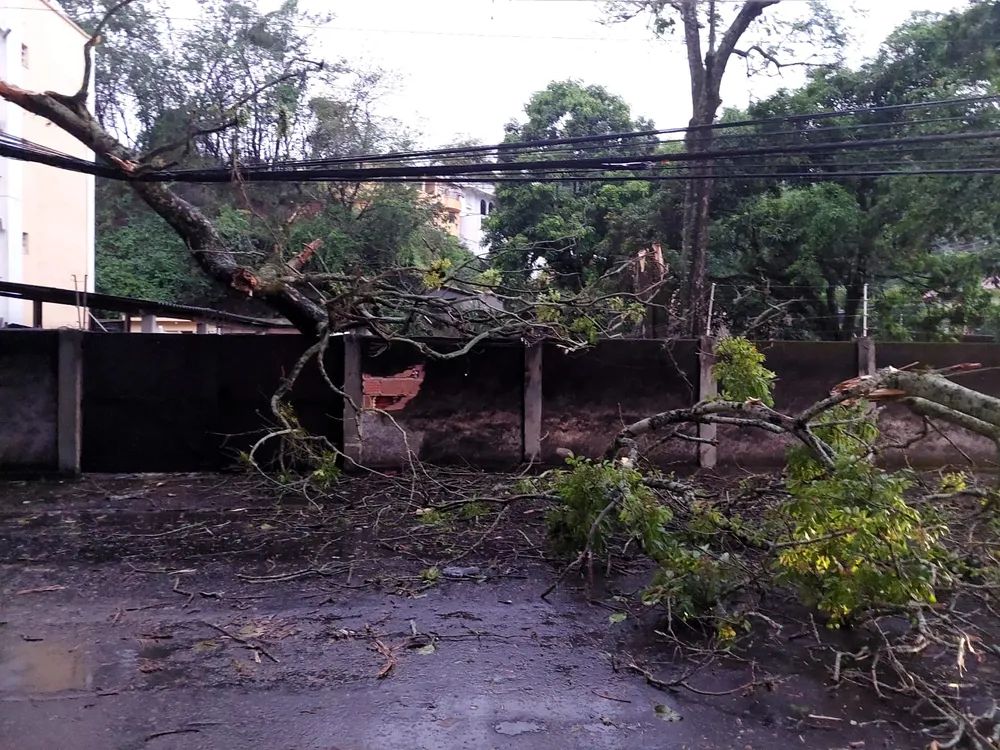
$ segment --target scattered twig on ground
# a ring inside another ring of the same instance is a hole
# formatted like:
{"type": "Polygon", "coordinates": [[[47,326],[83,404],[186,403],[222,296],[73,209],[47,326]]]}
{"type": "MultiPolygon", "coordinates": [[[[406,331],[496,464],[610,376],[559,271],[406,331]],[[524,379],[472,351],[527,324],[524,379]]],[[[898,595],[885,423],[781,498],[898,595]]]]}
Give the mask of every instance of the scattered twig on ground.
{"type": "Polygon", "coordinates": [[[395,667],[397,662],[396,656],[394,650],[384,644],[380,639],[377,638],[372,641],[372,648],[385,658],[385,662],[382,667],[376,675],[377,679],[383,679],[389,676],[395,667]]]}
{"type": "Polygon", "coordinates": [[[632,701],[627,699],[619,698],[605,694],[595,689],[590,692],[602,698],[612,701],[622,703],[632,703],[632,701]]]}
{"type": "Polygon", "coordinates": [[[148,743],[154,739],[172,735],[196,733],[200,733],[201,730],[197,728],[182,728],[178,729],[168,730],[156,732],[149,734],[144,737],[144,742],[148,743]]]}
{"type": "Polygon", "coordinates": [[[231,633],[222,627],[206,621],[202,621],[203,624],[215,630],[234,641],[253,651],[263,655],[274,663],[280,663],[278,659],[274,656],[261,645],[231,633]]]}
{"type": "Polygon", "coordinates": [[[313,576],[327,576],[344,570],[349,567],[345,564],[335,565],[324,566],[317,568],[313,567],[282,574],[266,575],[253,575],[237,573],[236,577],[248,583],[270,583],[288,581],[313,576]]]}
{"type": "Polygon", "coordinates": [[[752,676],[749,682],[731,689],[720,691],[709,691],[694,687],[687,681],[694,672],[702,668],[702,665],[685,671],[681,676],[673,680],[665,681],[655,677],[651,672],[632,661],[625,665],[629,669],[643,676],[649,686],[663,691],[676,692],[682,688],[698,695],[713,697],[719,697],[753,690],[758,687],[769,687],[773,684],[771,680],[758,681],[753,673],[755,667],[751,663],[751,670],[752,676]]]}
{"type": "Polygon", "coordinates": [[[65,590],[67,586],[61,585],[51,585],[42,587],[23,589],[16,592],[16,595],[26,595],[30,594],[54,592],[58,591],[65,590]]]}

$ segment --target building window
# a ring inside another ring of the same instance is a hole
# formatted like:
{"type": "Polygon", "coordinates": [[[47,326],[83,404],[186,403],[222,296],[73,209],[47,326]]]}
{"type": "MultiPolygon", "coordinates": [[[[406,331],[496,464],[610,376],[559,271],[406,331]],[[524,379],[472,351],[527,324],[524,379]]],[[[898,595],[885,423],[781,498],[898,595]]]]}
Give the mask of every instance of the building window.
{"type": "Polygon", "coordinates": [[[486,215],[487,213],[487,204],[485,200],[481,200],[480,203],[480,214],[482,215],[486,215]]]}
{"type": "Polygon", "coordinates": [[[494,205],[491,201],[488,204],[488,214],[492,214],[494,210],[494,205]]]}
{"type": "Polygon", "coordinates": [[[22,233],[22,251],[25,256],[29,255],[29,233],[22,233]]]}
{"type": "Polygon", "coordinates": [[[21,43],[21,61],[24,68],[29,68],[29,49],[27,45],[21,43]]]}

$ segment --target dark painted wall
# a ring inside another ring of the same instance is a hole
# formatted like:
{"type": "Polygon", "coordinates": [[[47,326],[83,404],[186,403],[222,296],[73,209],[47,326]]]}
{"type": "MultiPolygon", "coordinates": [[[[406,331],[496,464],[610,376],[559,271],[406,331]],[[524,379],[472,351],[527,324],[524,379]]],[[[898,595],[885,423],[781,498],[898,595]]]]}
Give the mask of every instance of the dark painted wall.
{"type": "MultiPolygon", "coordinates": [[[[362,372],[368,375],[389,377],[421,363],[424,367],[423,380],[416,395],[402,409],[381,414],[367,410],[362,417],[362,463],[374,466],[397,466],[405,462],[408,449],[423,461],[490,467],[512,466],[522,459],[522,415],[524,368],[524,351],[520,343],[497,341],[478,346],[466,355],[450,360],[427,360],[411,346],[403,344],[388,346],[367,340],[362,346],[362,372]]],[[[441,346],[448,342],[439,341],[434,345],[441,346]]]]}
{"type": "MultiPolygon", "coordinates": [[[[232,465],[239,451],[251,447],[267,424],[272,424],[269,399],[309,344],[300,336],[212,335],[91,335],[85,336],[83,347],[83,471],[97,472],[210,470],[232,465]]],[[[292,403],[306,428],[329,437],[339,445],[342,433],[342,407],[339,397],[323,383],[316,363],[308,364],[293,393],[292,403]]],[[[343,351],[340,338],[331,342],[326,362],[330,377],[340,386],[343,376],[343,351]]]]}
{"type": "Polygon", "coordinates": [[[57,467],[58,353],[58,331],[11,330],[0,333],[0,470],[12,472],[25,471],[52,471],[57,467]]]}
{"type": "MultiPolygon", "coordinates": [[[[545,344],[542,366],[543,393],[542,406],[542,457],[545,462],[558,462],[557,449],[566,448],[579,455],[602,456],[615,435],[623,426],[655,413],[691,405],[697,400],[698,374],[697,341],[622,340],[602,342],[593,348],[568,354],[553,344],[545,344]]],[[[672,441],[668,445],[651,453],[649,457],[661,464],[692,463],[696,457],[695,444],[672,441]]]]}
{"type": "MultiPolygon", "coordinates": [[[[297,336],[86,335],[83,341],[82,465],[85,471],[179,471],[219,469],[233,463],[238,451],[247,449],[270,421],[269,398],[309,343],[297,336]]],[[[467,355],[449,361],[426,360],[411,346],[362,341],[362,372],[371,376],[392,377],[420,363],[424,369],[417,390],[400,408],[385,415],[366,411],[362,423],[364,463],[397,467],[405,461],[407,444],[422,461],[489,467],[512,466],[523,459],[524,347],[520,342],[486,341],[467,355]]],[[[559,463],[557,449],[564,448],[581,455],[600,456],[622,425],[661,411],[688,406],[696,401],[699,375],[697,341],[607,341],[583,352],[567,353],[550,344],[544,346],[542,368],[542,456],[544,462],[559,463]]],[[[6,330],[0,334],[0,467],[4,470],[53,470],[57,465],[58,333],[6,330]]],[[[855,343],[761,342],[769,367],[777,372],[776,407],[784,411],[797,411],[825,395],[833,385],[857,375],[857,352],[855,343]]],[[[964,362],[981,362],[983,371],[961,376],[958,382],[1000,397],[1000,344],[877,344],[878,366],[923,364],[937,367],[964,362]]],[[[342,402],[323,382],[314,362],[303,373],[291,400],[305,427],[342,443],[342,402]]],[[[996,460],[992,444],[952,429],[908,449],[906,460],[921,466],[964,462],[963,453],[988,466],[996,460]]],[[[784,445],[755,432],[720,428],[718,459],[724,465],[759,469],[784,462],[784,445]]],[[[891,407],[883,411],[882,430],[891,440],[902,441],[918,432],[921,422],[904,410],[891,407]]],[[[657,464],[695,466],[695,445],[673,441],[651,453],[657,464]]],[[[344,353],[341,339],[333,340],[326,360],[331,379],[342,385],[344,353]]],[[[888,455],[889,461],[902,462],[902,455],[888,455]]]]}

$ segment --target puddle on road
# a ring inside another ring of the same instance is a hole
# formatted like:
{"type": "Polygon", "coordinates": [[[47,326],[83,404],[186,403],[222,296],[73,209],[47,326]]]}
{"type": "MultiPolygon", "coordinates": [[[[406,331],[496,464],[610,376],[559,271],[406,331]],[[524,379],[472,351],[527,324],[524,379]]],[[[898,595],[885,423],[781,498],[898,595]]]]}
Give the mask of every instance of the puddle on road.
{"type": "Polygon", "coordinates": [[[511,721],[507,722],[502,722],[494,726],[494,730],[499,734],[507,736],[517,736],[523,734],[542,731],[544,727],[539,723],[523,721],[511,721]]]}
{"type": "Polygon", "coordinates": [[[0,639],[0,691],[11,691],[31,693],[48,693],[92,688],[94,676],[83,648],[55,640],[29,641],[17,637],[0,639]]]}

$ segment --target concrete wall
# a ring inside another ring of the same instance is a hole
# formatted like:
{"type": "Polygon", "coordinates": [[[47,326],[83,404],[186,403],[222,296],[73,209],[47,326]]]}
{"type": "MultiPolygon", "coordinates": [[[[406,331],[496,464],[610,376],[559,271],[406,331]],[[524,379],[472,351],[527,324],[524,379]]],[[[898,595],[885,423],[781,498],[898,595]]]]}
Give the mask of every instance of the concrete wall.
{"type": "MultiPolygon", "coordinates": [[[[409,345],[388,346],[363,336],[332,340],[326,362],[331,379],[351,397],[348,405],[323,382],[314,363],[305,368],[291,400],[306,429],[325,435],[354,459],[369,466],[396,467],[406,464],[409,453],[425,462],[505,469],[525,461],[560,462],[559,449],[599,457],[621,426],[651,414],[691,405],[709,390],[707,342],[635,340],[603,342],[590,349],[570,354],[551,344],[527,346],[517,341],[485,341],[463,357],[447,360],[427,359],[409,345]],[[349,405],[361,406],[360,418],[354,418],[349,405]]],[[[212,470],[231,465],[271,424],[269,399],[308,344],[300,336],[208,336],[83,334],[76,332],[0,331],[0,470],[169,471],[212,470]]],[[[776,408],[793,412],[825,396],[833,385],[858,375],[860,343],[760,342],[770,368],[777,372],[776,408]]],[[[649,453],[661,467],[691,468],[718,464],[729,468],[766,469],[784,462],[785,444],[753,431],[719,428],[717,449],[674,440],[649,453]]],[[[962,376],[961,383],[1000,397],[1000,346],[992,344],[880,344],[875,347],[879,366],[940,365],[979,361],[985,369],[962,376]]],[[[914,465],[933,466],[967,462],[965,456],[991,467],[996,455],[988,442],[945,427],[946,432],[908,448],[905,459],[914,465]]],[[[882,411],[882,432],[899,443],[919,432],[922,423],[904,410],[889,408],[882,411]]],[[[887,459],[899,464],[905,457],[897,451],[887,459]]]]}
{"type": "MultiPolygon", "coordinates": [[[[600,456],[621,427],[651,414],[690,405],[696,401],[698,378],[697,341],[677,341],[629,340],[602,342],[593,348],[568,354],[551,344],[545,345],[542,364],[542,461],[555,463],[559,460],[556,451],[560,448],[571,450],[577,455],[600,456]]],[[[695,460],[696,452],[693,444],[674,441],[663,449],[653,452],[650,457],[664,465],[676,463],[690,464],[695,460]]]]}

